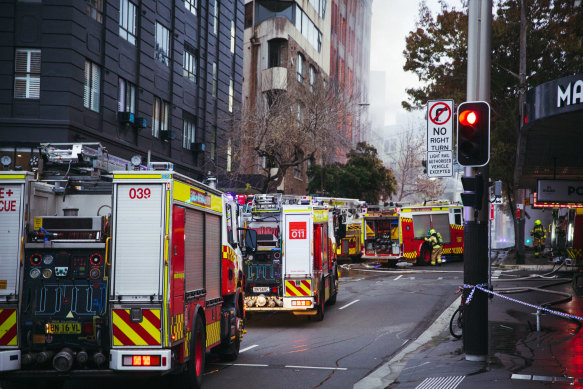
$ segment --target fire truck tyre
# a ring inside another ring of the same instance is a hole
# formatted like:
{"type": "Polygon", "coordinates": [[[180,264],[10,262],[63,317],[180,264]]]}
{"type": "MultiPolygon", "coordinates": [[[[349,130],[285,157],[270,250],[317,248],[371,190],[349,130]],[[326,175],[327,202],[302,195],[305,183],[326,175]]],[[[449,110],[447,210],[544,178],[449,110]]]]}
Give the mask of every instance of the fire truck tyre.
{"type": "Polygon", "coordinates": [[[330,287],[330,297],[326,304],[331,306],[335,304],[337,299],[338,289],[338,279],[336,271],[335,274],[332,278],[332,281],[330,287]]]}
{"type": "Polygon", "coordinates": [[[323,279],[320,283],[321,284],[320,291],[318,298],[317,314],[312,316],[308,316],[313,319],[311,320],[318,321],[323,321],[325,314],[324,289],[325,287],[323,279]]]}
{"type": "Polygon", "coordinates": [[[220,351],[220,356],[221,360],[226,361],[234,361],[238,358],[240,347],[240,329],[243,324],[242,312],[240,312],[241,308],[237,306],[236,321],[236,330],[235,339],[229,344],[223,345],[220,351]]]}
{"type": "Polygon", "coordinates": [[[201,388],[202,384],[205,367],[206,339],[205,328],[201,316],[197,315],[194,322],[194,326],[192,331],[191,344],[191,349],[190,358],[187,364],[187,369],[178,375],[177,380],[177,385],[173,385],[176,387],[183,388],[196,389],[201,388]]]}
{"type": "Polygon", "coordinates": [[[424,243],[422,246],[420,252],[421,250],[420,256],[417,261],[418,264],[423,265],[430,265],[431,259],[431,254],[432,250],[430,245],[424,243]]]}

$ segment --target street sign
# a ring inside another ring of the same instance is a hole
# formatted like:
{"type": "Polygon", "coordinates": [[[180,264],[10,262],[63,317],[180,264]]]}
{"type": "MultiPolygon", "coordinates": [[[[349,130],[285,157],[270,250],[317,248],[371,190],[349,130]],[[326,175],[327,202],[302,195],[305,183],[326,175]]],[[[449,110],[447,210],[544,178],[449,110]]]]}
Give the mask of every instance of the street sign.
{"type": "Polygon", "coordinates": [[[427,106],[427,173],[428,177],[453,177],[453,116],[453,107],[454,103],[453,100],[438,100],[436,101],[428,101],[427,106]]]}

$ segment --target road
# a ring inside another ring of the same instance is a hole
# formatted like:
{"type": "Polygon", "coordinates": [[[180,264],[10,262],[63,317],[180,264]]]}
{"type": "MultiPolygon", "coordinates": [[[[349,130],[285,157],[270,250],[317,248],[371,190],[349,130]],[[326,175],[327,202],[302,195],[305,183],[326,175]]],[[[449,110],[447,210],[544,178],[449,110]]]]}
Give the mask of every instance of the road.
{"type": "MultiPolygon", "coordinates": [[[[420,335],[458,296],[455,292],[463,279],[463,262],[453,262],[437,267],[417,267],[401,269],[384,269],[354,264],[344,264],[341,272],[340,289],[336,304],[326,307],[325,317],[322,322],[311,321],[306,317],[287,314],[255,314],[249,320],[238,360],[231,364],[222,363],[211,355],[207,355],[207,364],[204,388],[295,388],[349,388],[395,354],[406,344],[420,335]]],[[[111,389],[135,387],[136,380],[70,380],[65,385],[66,389],[87,389],[107,387],[111,389]]],[[[160,381],[148,380],[140,383],[141,388],[160,388],[160,381]]]]}

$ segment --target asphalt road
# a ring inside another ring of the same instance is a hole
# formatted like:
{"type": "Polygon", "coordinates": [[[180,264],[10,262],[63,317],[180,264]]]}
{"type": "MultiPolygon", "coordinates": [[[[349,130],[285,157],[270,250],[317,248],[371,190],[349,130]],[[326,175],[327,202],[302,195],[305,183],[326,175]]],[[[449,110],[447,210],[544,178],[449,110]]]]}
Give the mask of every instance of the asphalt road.
{"type": "MultiPolygon", "coordinates": [[[[417,337],[459,296],[455,293],[463,280],[463,262],[446,263],[440,267],[416,267],[401,269],[384,269],[354,264],[343,264],[339,295],[335,306],[326,306],[325,317],[322,322],[314,322],[303,316],[294,316],[290,314],[255,314],[249,320],[238,360],[230,364],[222,363],[208,354],[203,388],[266,388],[350,388],[382,363],[387,361],[411,340],[417,337]]],[[[68,389],[116,388],[161,388],[159,380],[145,380],[138,383],[135,379],[95,379],[90,381],[76,380],[67,381],[64,387],[68,389]]]]}

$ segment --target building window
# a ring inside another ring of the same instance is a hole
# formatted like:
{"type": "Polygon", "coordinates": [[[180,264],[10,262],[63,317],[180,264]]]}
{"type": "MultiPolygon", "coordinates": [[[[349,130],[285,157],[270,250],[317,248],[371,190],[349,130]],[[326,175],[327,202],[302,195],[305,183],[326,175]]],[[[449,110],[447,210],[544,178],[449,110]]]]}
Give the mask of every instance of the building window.
{"type": "Polygon", "coordinates": [[[235,52],[235,21],[233,20],[231,20],[231,32],[230,49],[232,54],[236,53],[235,52]]]}
{"type": "Polygon", "coordinates": [[[304,56],[300,53],[298,53],[297,62],[297,80],[301,83],[303,83],[305,76],[305,60],[304,56]]]}
{"type": "Polygon", "coordinates": [[[212,95],[213,97],[217,97],[217,66],[216,62],[213,62],[212,67],[212,95]]]}
{"type": "Polygon", "coordinates": [[[299,179],[303,178],[302,177],[302,164],[299,164],[294,166],[294,178],[299,179]]]}
{"type": "Polygon", "coordinates": [[[186,0],[184,1],[186,9],[190,11],[192,14],[197,15],[197,12],[198,0],[186,0]]]}
{"type": "Polygon", "coordinates": [[[210,158],[213,162],[215,160],[216,156],[216,152],[217,132],[217,128],[218,127],[214,126],[212,128],[211,138],[210,153],[210,158]]]}
{"type": "Polygon", "coordinates": [[[152,135],[158,138],[161,131],[168,131],[168,103],[164,101],[159,97],[155,97],[154,100],[152,122],[152,135]]]}
{"type": "Polygon", "coordinates": [[[135,85],[127,81],[120,77],[118,80],[119,93],[118,100],[118,112],[128,112],[135,113],[135,99],[136,89],[135,85]]]}
{"type": "Polygon", "coordinates": [[[284,40],[278,39],[273,39],[268,41],[268,66],[269,68],[273,67],[277,67],[281,66],[281,56],[282,48],[284,40]]]}
{"type": "Polygon", "coordinates": [[[229,82],[229,91],[228,106],[229,112],[233,113],[233,107],[234,89],[234,84],[232,79],[230,79],[229,82]]]}
{"type": "Polygon", "coordinates": [[[192,145],[195,141],[196,132],[196,128],[195,119],[185,115],[183,118],[183,148],[190,150],[192,145]]]}
{"type": "Polygon", "coordinates": [[[127,0],[120,0],[119,23],[119,35],[123,38],[129,42],[134,45],[136,44],[136,6],[131,2],[127,0]]]}
{"type": "Polygon", "coordinates": [[[183,58],[183,76],[187,78],[191,81],[196,83],[197,69],[197,58],[192,49],[186,47],[184,51],[183,58]]]}
{"type": "Polygon", "coordinates": [[[217,35],[218,35],[218,25],[219,27],[218,18],[219,11],[218,6],[218,0],[214,0],[214,7],[213,22],[213,26],[214,34],[217,35]]]}
{"type": "Polygon", "coordinates": [[[86,13],[94,19],[100,23],[102,23],[103,1],[101,0],[86,0],[86,13]]]}
{"type": "Polygon", "coordinates": [[[227,164],[226,168],[227,172],[231,172],[232,170],[232,143],[231,139],[228,140],[227,149],[227,164]]]}
{"type": "Polygon", "coordinates": [[[100,67],[96,64],[90,61],[86,60],[85,63],[85,68],[84,101],[84,106],[96,112],[99,112],[100,88],[101,71],[100,67]]]}
{"type": "Polygon", "coordinates": [[[313,91],[314,85],[315,85],[317,76],[317,72],[314,66],[310,65],[309,68],[309,77],[310,91],[314,92],[313,91]]]}
{"type": "Polygon", "coordinates": [[[157,22],[156,24],[155,37],[156,44],[155,49],[155,53],[154,58],[158,60],[164,64],[168,66],[169,64],[169,50],[170,46],[169,35],[169,30],[157,22]]]}
{"type": "Polygon", "coordinates": [[[40,95],[40,81],[41,59],[41,49],[16,49],[15,54],[15,73],[14,94],[14,98],[21,99],[39,99],[40,95]]]}

